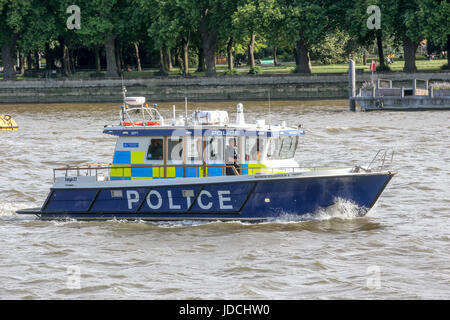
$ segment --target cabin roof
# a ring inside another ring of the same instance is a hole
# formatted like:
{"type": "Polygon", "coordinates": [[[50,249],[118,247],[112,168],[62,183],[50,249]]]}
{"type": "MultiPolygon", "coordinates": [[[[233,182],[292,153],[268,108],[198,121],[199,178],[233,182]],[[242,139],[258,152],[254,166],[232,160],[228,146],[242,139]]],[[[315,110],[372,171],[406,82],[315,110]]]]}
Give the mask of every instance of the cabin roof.
{"type": "Polygon", "coordinates": [[[297,136],[305,134],[303,129],[291,128],[271,125],[260,128],[255,127],[253,128],[234,127],[232,126],[222,127],[204,126],[197,128],[181,126],[164,126],[145,127],[139,126],[133,127],[111,126],[105,127],[103,133],[119,136],[217,136],[261,136],[266,137],[289,136],[297,136]]]}

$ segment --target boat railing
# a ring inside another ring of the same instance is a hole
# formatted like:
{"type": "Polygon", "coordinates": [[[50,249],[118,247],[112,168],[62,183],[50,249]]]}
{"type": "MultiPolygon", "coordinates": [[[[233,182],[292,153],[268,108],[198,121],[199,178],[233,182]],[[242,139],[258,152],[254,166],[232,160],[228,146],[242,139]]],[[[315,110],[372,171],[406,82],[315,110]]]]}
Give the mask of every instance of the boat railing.
{"type": "Polygon", "coordinates": [[[126,121],[130,122],[130,126],[135,126],[137,122],[141,122],[143,126],[147,126],[147,122],[152,121],[159,120],[163,119],[161,115],[157,109],[146,105],[135,107],[124,106],[121,111],[121,115],[120,116],[122,125],[126,121]],[[139,121],[133,121],[131,114],[135,113],[141,116],[139,121]]]}
{"type": "Polygon", "coordinates": [[[381,171],[389,169],[393,168],[392,167],[393,159],[394,155],[394,151],[395,150],[383,148],[379,150],[370,162],[369,165],[364,168],[369,171],[377,170],[381,171]]]}
{"type": "Polygon", "coordinates": [[[69,166],[53,169],[53,181],[55,182],[58,177],[88,176],[95,177],[95,181],[102,181],[110,179],[109,173],[113,170],[118,170],[123,174],[113,177],[118,180],[125,180],[128,175],[125,174],[126,170],[131,170],[131,168],[148,168],[159,169],[159,178],[168,178],[168,168],[183,168],[183,176],[176,178],[200,177],[200,170],[195,170],[195,176],[187,176],[187,168],[198,168],[203,170],[203,176],[214,176],[208,174],[210,169],[222,169],[222,176],[229,175],[240,175],[248,173],[253,174],[271,174],[290,173],[301,172],[306,170],[298,167],[277,167],[255,166],[249,167],[230,165],[216,165],[186,164],[178,165],[174,164],[160,165],[123,165],[101,164],[89,164],[82,166],[69,166]]]}

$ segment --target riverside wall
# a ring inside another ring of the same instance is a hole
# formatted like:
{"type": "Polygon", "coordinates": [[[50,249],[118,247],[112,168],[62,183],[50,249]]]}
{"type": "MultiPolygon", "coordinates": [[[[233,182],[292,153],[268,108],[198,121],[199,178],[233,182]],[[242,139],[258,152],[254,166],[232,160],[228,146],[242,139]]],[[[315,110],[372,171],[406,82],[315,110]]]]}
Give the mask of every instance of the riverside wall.
{"type": "MultiPolygon", "coordinates": [[[[182,101],[187,97],[189,101],[236,101],[267,100],[269,90],[271,99],[276,100],[333,99],[348,99],[348,74],[325,74],[299,75],[293,74],[242,76],[190,77],[160,77],[123,80],[128,96],[145,96],[150,102],[177,101],[182,101]]],[[[33,79],[32,80],[0,81],[0,104],[39,103],[83,103],[122,102],[122,79],[33,79]]],[[[384,74],[376,74],[375,79],[379,78],[393,80],[393,86],[411,87],[411,79],[417,78],[440,82],[445,81],[450,81],[450,72],[436,72],[412,74],[397,72],[384,74]]],[[[356,83],[357,89],[365,81],[371,81],[371,73],[356,73],[356,83]]]]}

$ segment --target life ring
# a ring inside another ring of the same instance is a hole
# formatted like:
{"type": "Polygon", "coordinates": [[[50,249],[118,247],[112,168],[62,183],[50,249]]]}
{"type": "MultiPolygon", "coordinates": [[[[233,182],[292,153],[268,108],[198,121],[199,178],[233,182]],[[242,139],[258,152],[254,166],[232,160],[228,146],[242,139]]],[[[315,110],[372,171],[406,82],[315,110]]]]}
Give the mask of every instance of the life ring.
{"type": "Polygon", "coordinates": [[[122,122],[122,125],[125,126],[149,126],[160,125],[160,121],[152,121],[144,122],[138,121],[135,121],[131,122],[122,122]]]}

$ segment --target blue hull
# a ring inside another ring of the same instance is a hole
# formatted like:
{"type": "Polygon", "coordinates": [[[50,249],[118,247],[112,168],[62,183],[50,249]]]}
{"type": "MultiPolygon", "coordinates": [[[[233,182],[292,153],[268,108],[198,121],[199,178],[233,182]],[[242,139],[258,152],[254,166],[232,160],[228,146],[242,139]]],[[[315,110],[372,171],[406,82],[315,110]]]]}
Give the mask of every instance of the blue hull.
{"type": "Polygon", "coordinates": [[[264,220],[286,214],[300,215],[314,212],[319,209],[334,205],[337,198],[351,201],[362,208],[368,209],[372,207],[394,174],[390,172],[317,177],[305,177],[270,179],[256,179],[252,181],[225,183],[216,183],[152,187],[134,187],[110,188],[61,189],[53,188],[42,208],[33,212],[25,210],[17,213],[36,213],[43,219],[112,219],[171,220],[175,219],[186,220],[190,219],[201,220],[264,220]]]}

